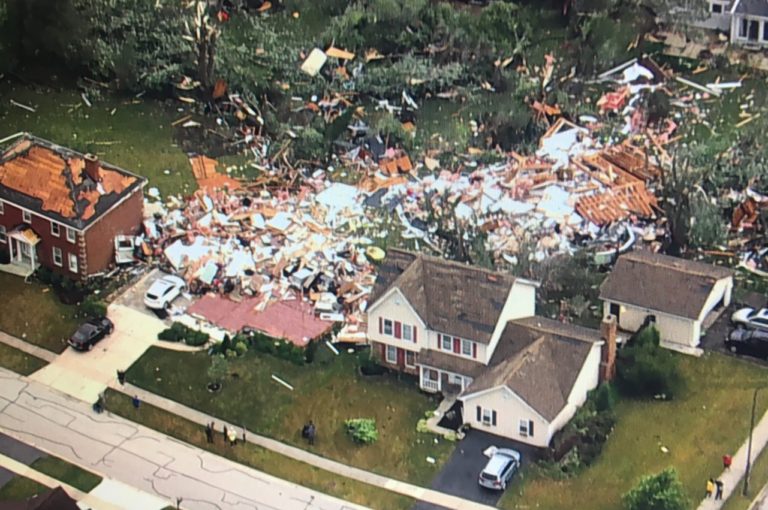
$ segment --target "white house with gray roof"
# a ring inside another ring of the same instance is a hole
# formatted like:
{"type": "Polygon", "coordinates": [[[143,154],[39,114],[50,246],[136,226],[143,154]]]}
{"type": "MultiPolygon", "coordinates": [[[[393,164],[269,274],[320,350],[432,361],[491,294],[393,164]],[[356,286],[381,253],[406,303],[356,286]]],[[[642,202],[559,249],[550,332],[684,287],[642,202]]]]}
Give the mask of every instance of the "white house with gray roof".
{"type": "Polygon", "coordinates": [[[697,27],[728,32],[731,43],[749,46],[762,47],[768,45],[768,0],[701,0],[707,3],[708,15],[701,19],[692,18],[691,24],[697,27]]]}
{"type": "Polygon", "coordinates": [[[535,316],[535,291],[539,284],[507,274],[400,250],[391,250],[379,268],[367,315],[367,335],[374,354],[384,366],[417,376],[421,390],[457,398],[463,402],[463,421],[478,429],[538,446],[547,446],[555,432],[564,426],[603,376],[611,376],[615,354],[615,322],[604,343],[599,332],[535,316]]]}

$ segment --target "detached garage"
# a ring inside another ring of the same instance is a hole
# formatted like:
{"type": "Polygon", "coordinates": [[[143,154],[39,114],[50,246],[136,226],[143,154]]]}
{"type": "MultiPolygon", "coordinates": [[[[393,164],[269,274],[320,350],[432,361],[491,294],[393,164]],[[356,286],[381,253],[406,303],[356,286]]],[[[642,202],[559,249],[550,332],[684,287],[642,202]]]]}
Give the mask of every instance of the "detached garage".
{"type": "Polygon", "coordinates": [[[698,262],[648,252],[638,251],[622,255],[611,273],[602,284],[599,297],[604,301],[603,316],[614,315],[621,330],[635,332],[645,324],[653,321],[660,334],[662,346],[689,354],[699,354],[700,338],[705,331],[730,304],[733,285],[733,272],[729,269],[698,262]]]}

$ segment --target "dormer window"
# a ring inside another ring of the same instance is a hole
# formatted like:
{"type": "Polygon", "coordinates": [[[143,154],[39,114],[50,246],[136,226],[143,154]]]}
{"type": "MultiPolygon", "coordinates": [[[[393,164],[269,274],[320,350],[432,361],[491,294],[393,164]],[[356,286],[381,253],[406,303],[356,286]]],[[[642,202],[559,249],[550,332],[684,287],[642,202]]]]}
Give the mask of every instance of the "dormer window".
{"type": "Polygon", "coordinates": [[[23,211],[22,216],[22,221],[25,223],[31,224],[32,220],[31,213],[28,211],[23,211]]]}

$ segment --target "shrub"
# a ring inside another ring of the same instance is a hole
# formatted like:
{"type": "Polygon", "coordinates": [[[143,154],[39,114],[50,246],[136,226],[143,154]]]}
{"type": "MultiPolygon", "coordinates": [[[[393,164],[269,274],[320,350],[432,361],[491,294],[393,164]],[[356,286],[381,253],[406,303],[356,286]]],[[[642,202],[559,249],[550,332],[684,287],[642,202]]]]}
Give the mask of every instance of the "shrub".
{"type": "Polygon", "coordinates": [[[346,430],[355,442],[363,444],[371,444],[378,440],[378,431],[377,431],[375,419],[365,418],[358,418],[354,419],[349,419],[345,421],[346,430]]]}
{"type": "Polygon", "coordinates": [[[298,365],[302,365],[306,363],[304,350],[288,341],[283,339],[275,339],[259,332],[252,332],[250,336],[251,343],[254,348],[258,352],[269,354],[279,358],[285,359],[298,365]]]}
{"type": "Polygon", "coordinates": [[[47,285],[51,283],[52,272],[48,267],[40,266],[37,270],[37,277],[41,283],[47,285]]]}
{"type": "Polygon", "coordinates": [[[659,333],[653,326],[642,329],[630,340],[627,346],[619,350],[617,358],[617,371],[616,382],[619,389],[625,395],[636,398],[651,398],[660,396],[665,399],[671,399],[679,389],[681,382],[681,378],[678,371],[678,359],[675,354],[659,346],[659,333]]]}
{"type": "Polygon", "coordinates": [[[247,352],[248,348],[245,342],[239,341],[234,346],[234,351],[238,354],[236,355],[241,356],[243,355],[247,352]]]}
{"type": "Polygon", "coordinates": [[[107,305],[95,295],[91,295],[86,297],[80,307],[81,311],[89,317],[98,317],[105,316],[107,312],[107,305]]]}
{"type": "Polygon", "coordinates": [[[688,506],[688,499],[684,492],[683,486],[678,478],[677,471],[670,467],[657,474],[643,477],[637,485],[623,496],[624,506],[627,510],[685,510],[688,506]]]}
{"type": "Polygon", "coordinates": [[[212,357],[210,366],[207,371],[207,374],[212,383],[213,382],[220,383],[223,378],[227,375],[229,367],[226,359],[217,355],[212,357]]]}
{"type": "Polygon", "coordinates": [[[595,407],[598,412],[613,411],[618,397],[614,386],[609,383],[602,384],[596,389],[594,398],[595,402],[595,407]]]}
{"type": "Polygon", "coordinates": [[[171,327],[162,331],[158,335],[158,339],[167,341],[178,342],[182,341],[188,345],[193,346],[201,346],[206,344],[209,339],[209,335],[203,332],[192,329],[179,322],[174,322],[171,327]]]}

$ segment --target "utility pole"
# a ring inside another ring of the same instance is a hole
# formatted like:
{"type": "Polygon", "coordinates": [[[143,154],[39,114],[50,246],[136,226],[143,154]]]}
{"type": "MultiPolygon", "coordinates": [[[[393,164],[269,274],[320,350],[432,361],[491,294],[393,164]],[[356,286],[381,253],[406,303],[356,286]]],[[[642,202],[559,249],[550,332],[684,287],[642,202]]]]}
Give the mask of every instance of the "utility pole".
{"type": "Polygon", "coordinates": [[[751,455],[753,434],[756,410],[757,396],[759,390],[764,388],[762,387],[758,387],[754,389],[751,414],[750,431],[748,442],[747,458],[743,488],[743,495],[746,496],[748,495],[751,464],[751,455]]]}

